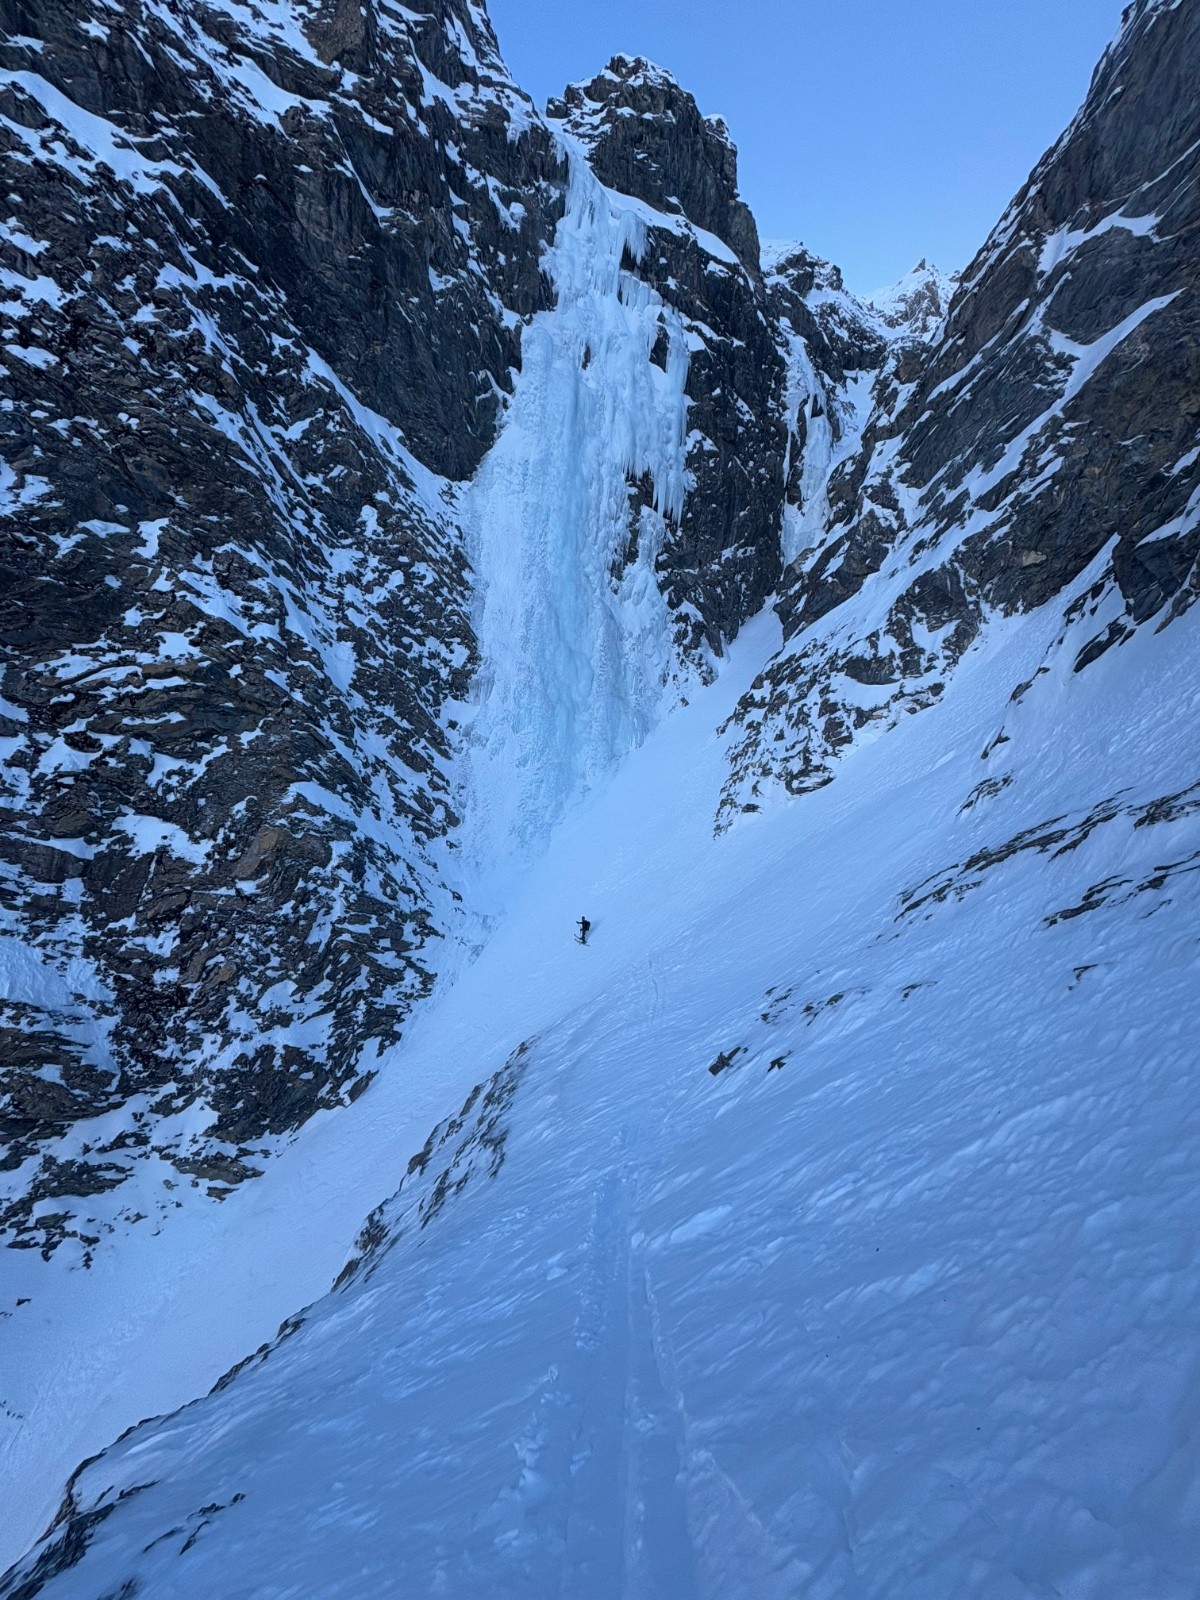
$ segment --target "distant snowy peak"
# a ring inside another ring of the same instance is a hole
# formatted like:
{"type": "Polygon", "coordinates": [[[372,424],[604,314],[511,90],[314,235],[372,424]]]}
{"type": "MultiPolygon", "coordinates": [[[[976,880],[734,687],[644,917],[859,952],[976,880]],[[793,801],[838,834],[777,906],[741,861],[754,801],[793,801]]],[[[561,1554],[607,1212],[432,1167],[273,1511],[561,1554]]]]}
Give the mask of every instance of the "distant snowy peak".
{"type": "MultiPolygon", "coordinates": [[[[768,283],[786,284],[792,292],[801,296],[811,308],[836,306],[842,320],[869,331],[887,344],[899,339],[929,340],[938,331],[959,280],[957,274],[948,275],[923,259],[894,284],[862,296],[847,290],[840,267],[810,251],[802,242],[785,240],[764,240],[761,251],[762,270],[768,283]]],[[[879,365],[875,359],[866,364],[879,365]]]]}
{"type": "Polygon", "coordinates": [[[662,212],[680,214],[724,243],[752,273],[759,269],[759,240],[753,216],[737,190],[737,152],[722,118],[702,116],[695,100],[668,72],[643,58],[617,54],[593,80],[569,85],[561,98],[550,99],[545,112],[551,121],[562,121],[587,150],[596,174],[606,186],[640,199],[662,212]]]}
{"type": "Polygon", "coordinates": [[[898,335],[928,340],[936,333],[944,318],[958,281],[958,275],[945,275],[935,266],[922,259],[895,284],[873,292],[866,297],[867,303],[877,311],[884,325],[898,335]]]}

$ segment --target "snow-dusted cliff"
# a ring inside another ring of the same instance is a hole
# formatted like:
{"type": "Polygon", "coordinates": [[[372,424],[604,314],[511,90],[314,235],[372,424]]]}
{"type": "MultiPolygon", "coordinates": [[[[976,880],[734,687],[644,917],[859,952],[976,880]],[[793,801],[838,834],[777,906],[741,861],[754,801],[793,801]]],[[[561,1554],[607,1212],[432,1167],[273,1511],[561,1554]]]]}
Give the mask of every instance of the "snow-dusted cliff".
{"type": "MultiPolygon", "coordinates": [[[[119,24],[90,0],[9,18],[4,135],[15,210],[5,225],[6,445],[5,899],[0,1230],[21,1246],[87,1259],[112,1231],[175,1210],[180,1185],[223,1199],[310,1117],[361,1094],[418,1000],[476,944],[491,900],[472,893],[459,864],[532,849],[565,806],[631,748],[775,587],[783,430],[772,405],[783,376],[760,287],[717,235],[597,179],[570,115],[547,122],[507,76],[484,12],[473,5],[132,6],[119,24]]],[[[670,82],[626,62],[622,93],[670,82]]],[[[597,90],[588,138],[618,110],[597,90]]],[[[732,154],[725,145],[725,203],[737,201],[732,154]]],[[[695,104],[671,83],[672,107],[695,104]]]]}
{"type": "Polygon", "coordinates": [[[959,280],[923,265],[868,303],[800,244],[760,244],[727,130],[658,66],[623,55],[540,112],[509,78],[483,8],[465,0],[1,2],[0,124],[11,213],[3,223],[5,668],[2,713],[0,1456],[0,1594],[21,1600],[147,1595],[684,1600],[1047,1595],[1193,1600],[1199,1460],[1187,1423],[1200,1283],[1189,1242],[1200,1131],[1192,1073],[1200,810],[1195,681],[1200,427],[1198,0],[1135,0],[1082,108],[959,280]]]}

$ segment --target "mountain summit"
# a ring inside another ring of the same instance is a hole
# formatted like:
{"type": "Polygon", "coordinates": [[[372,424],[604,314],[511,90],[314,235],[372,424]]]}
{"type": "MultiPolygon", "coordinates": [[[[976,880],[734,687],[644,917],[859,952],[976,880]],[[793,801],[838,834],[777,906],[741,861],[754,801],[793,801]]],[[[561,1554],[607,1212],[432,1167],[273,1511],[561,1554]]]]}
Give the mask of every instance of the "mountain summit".
{"type": "Polygon", "coordinates": [[[551,99],[546,108],[548,119],[565,121],[571,132],[585,144],[593,171],[611,189],[637,196],[660,212],[679,213],[726,244],[750,272],[759,269],[759,240],[753,216],[737,191],[737,153],[722,118],[702,116],[695,101],[669,73],[642,58],[619,55],[592,81],[569,86],[561,99],[551,99]]]}

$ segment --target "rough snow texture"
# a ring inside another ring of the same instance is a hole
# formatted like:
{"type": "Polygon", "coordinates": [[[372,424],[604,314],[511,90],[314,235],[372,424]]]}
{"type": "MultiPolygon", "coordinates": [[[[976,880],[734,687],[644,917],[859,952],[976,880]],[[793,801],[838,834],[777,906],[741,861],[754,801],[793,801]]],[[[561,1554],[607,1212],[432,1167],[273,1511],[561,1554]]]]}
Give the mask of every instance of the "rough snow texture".
{"type": "Polygon", "coordinates": [[[867,306],[799,245],[760,250],[739,200],[730,141],[659,68],[625,57],[539,116],[508,80],[476,6],[333,3],[60,7],[9,5],[7,292],[5,781],[7,1223],[27,1249],[6,1259],[0,1322],[6,1556],[26,1550],[81,1457],[59,1521],[0,1586],[14,1600],[174,1595],[592,1597],[1191,1600],[1197,1591],[1194,1026],[1200,853],[1195,658],[1200,379],[1195,295],[1200,5],[1135,4],[1088,97],[944,306],[931,270],[867,306]],[[581,909],[595,924],[586,952],[568,938],[581,909]],[[438,932],[446,981],[426,997],[438,932]]]}

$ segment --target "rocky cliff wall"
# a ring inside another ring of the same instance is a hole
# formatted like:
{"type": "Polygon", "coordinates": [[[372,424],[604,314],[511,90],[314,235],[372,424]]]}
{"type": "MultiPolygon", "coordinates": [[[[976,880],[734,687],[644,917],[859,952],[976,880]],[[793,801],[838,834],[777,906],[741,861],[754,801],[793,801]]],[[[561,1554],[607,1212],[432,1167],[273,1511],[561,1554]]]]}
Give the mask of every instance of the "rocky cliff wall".
{"type": "MultiPolygon", "coordinates": [[[[0,239],[4,327],[0,560],[3,564],[3,1048],[0,1054],[1,1224],[17,1242],[48,1249],[73,1236],[84,1255],[128,1213],[120,1185],[139,1159],[218,1196],[260,1167],[279,1135],[363,1089],[457,934],[462,873],[447,866],[459,819],[455,767],[464,703],[485,692],[476,640],[481,582],[468,557],[504,525],[465,529],[462,494],[506,423],[529,323],[557,300],[546,264],[567,199],[569,152],[585,134],[600,177],[643,207],[648,249],[622,266],[689,323],[688,461],[651,574],[678,673],[702,672],[776,585],[785,433],[778,406],[782,372],[757,271],[757,244],[728,139],[669,78],[628,72],[591,106],[592,125],[541,116],[506,72],[484,9],[465,0],[282,0],[268,7],[200,0],[72,0],[59,7],[0,0],[4,38],[0,122],[9,206],[0,239]],[[608,114],[635,98],[636,151],[626,151],[608,114]]],[[[633,472],[601,609],[626,606],[653,490],[633,472]]],[[[643,357],[651,372],[667,347],[651,340],[643,357]]]]}
{"type": "Polygon", "coordinates": [[[4,234],[4,652],[6,983],[0,1101],[11,1203],[2,1218],[24,1243],[55,1243],[89,1195],[117,1186],[138,1154],[163,1160],[164,1179],[222,1186],[253,1171],[266,1139],[363,1086],[372,1060],[431,981],[430,942],[448,916],[431,848],[450,829],[448,699],[462,699],[474,661],[467,564],[440,486],[471,471],[490,442],[519,356],[520,318],[548,300],[539,251],[561,207],[562,170],[551,139],[502,68],[485,16],[476,7],[131,5],[11,3],[0,109],[9,211],[4,234]]]}
{"type": "Polygon", "coordinates": [[[1200,147],[1200,7],[1164,1],[1132,5],[1076,119],[1035,170],[964,275],[932,343],[896,346],[876,385],[874,411],[857,452],[837,467],[827,488],[830,518],[821,542],[790,575],[778,605],[790,643],[737,713],[738,740],[721,819],[756,804],[777,783],[796,793],[830,780],[833,758],[862,732],[937,700],[947,674],[993,616],[1054,603],[1099,563],[1070,617],[1069,644],[1080,669],[1141,624],[1163,625],[1195,599],[1200,528],[1200,339],[1197,151],[1200,147]]]}

